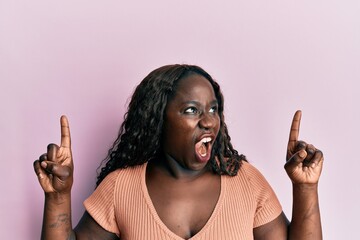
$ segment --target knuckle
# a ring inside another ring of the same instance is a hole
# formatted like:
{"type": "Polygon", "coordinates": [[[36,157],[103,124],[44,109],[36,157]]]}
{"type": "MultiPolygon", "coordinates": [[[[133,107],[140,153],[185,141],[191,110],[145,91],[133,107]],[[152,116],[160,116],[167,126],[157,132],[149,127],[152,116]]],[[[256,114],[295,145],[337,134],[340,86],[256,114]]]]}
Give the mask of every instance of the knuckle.
{"type": "Polygon", "coordinates": [[[318,149],[317,148],[316,153],[317,153],[321,156],[319,157],[323,157],[324,155],[322,151],[318,149]]]}
{"type": "Polygon", "coordinates": [[[33,163],[34,168],[35,167],[39,165],[39,160],[35,160],[33,163]]]}
{"type": "Polygon", "coordinates": [[[39,160],[35,160],[37,161],[34,161],[33,166],[34,170],[37,175],[40,173],[40,167],[39,160]]]}
{"type": "Polygon", "coordinates": [[[47,172],[52,173],[57,170],[57,166],[54,164],[52,164],[48,163],[46,167],[46,171],[49,171],[47,172]]]}
{"type": "Polygon", "coordinates": [[[49,143],[51,144],[48,144],[47,149],[49,151],[57,148],[59,147],[55,144],[53,143],[49,143]]]}
{"type": "Polygon", "coordinates": [[[312,155],[316,153],[316,149],[314,147],[310,147],[308,146],[306,150],[307,150],[308,153],[312,155]]]}
{"type": "Polygon", "coordinates": [[[306,148],[307,147],[307,143],[305,141],[299,140],[301,141],[298,141],[296,145],[298,149],[299,148],[306,148]]]}
{"type": "Polygon", "coordinates": [[[41,162],[46,160],[47,158],[47,154],[45,153],[43,154],[39,157],[39,161],[41,162]]]}
{"type": "Polygon", "coordinates": [[[63,172],[63,177],[66,178],[70,177],[71,173],[70,175],[70,171],[66,170],[63,172]]]}

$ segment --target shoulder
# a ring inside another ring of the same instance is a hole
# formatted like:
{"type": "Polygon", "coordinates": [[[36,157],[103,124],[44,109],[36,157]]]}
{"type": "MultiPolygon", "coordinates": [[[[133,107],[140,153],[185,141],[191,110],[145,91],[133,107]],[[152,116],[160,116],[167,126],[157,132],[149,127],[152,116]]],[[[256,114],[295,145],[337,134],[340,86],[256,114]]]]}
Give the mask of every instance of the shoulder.
{"type": "Polygon", "coordinates": [[[120,196],[122,196],[118,194],[127,190],[136,191],[133,189],[139,189],[139,186],[141,186],[141,177],[146,174],[141,174],[146,166],[140,165],[139,166],[131,167],[123,169],[117,169],[109,173],[97,187],[88,199],[85,200],[85,205],[88,206],[92,205],[96,206],[103,205],[112,205],[115,200],[120,196]]]}
{"type": "Polygon", "coordinates": [[[252,164],[244,161],[236,176],[230,177],[229,176],[228,181],[232,183],[229,184],[234,184],[238,186],[243,186],[245,185],[247,187],[243,187],[247,191],[256,199],[262,198],[263,196],[268,195],[273,195],[274,193],[269,183],[260,171],[252,164]]]}
{"type": "Polygon", "coordinates": [[[142,174],[146,167],[146,163],[142,165],[134,166],[126,168],[121,169],[117,169],[109,173],[99,185],[98,188],[108,188],[105,186],[110,186],[114,187],[114,186],[119,184],[124,183],[124,181],[128,182],[132,182],[136,179],[140,179],[143,174],[142,174]]]}
{"type": "Polygon", "coordinates": [[[243,165],[239,172],[243,173],[246,177],[248,181],[247,181],[251,189],[251,194],[256,203],[256,210],[254,220],[254,227],[260,226],[273,220],[281,214],[282,208],[280,203],[273,189],[269,183],[260,171],[256,167],[251,164],[246,162],[243,165]]]}
{"type": "Polygon", "coordinates": [[[244,161],[241,166],[237,173],[237,175],[233,176],[225,176],[227,186],[228,184],[230,188],[244,194],[248,195],[248,197],[252,196],[252,198],[256,199],[258,194],[265,189],[269,189],[269,185],[265,178],[261,173],[255,166],[248,162],[244,161]]]}
{"type": "Polygon", "coordinates": [[[253,187],[258,189],[261,188],[268,187],[269,185],[269,184],[263,174],[253,165],[247,162],[245,162],[241,171],[245,174],[250,182],[253,186],[253,187]]]}
{"type": "Polygon", "coordinates": [[[240,169],[240,170],[244,170],[248,172],[256,173],[260,173],[260,171],[252,164],[247,161],[243,161],[242,165],[240,169]]]}
{"type": "Polygon", "coordinates": [[[264,177],[260,171],[253,165],[250,163],[246,161],[243,161],[241,166],[236,176],[245,177],[247,180],[252,181],[256,179],[264,179],[264,177]]]}

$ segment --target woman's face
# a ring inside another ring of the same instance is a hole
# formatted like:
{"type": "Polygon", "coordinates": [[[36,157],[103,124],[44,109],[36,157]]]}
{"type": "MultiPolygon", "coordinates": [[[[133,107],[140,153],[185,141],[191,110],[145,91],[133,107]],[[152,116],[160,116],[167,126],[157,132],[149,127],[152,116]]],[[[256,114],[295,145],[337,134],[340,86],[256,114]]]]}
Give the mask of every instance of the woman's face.
{"type": "Polygon", "coordinates": [[[164,152],[166,157],[173,159],[184,168],[191,170],[200,170],[204,168],[211,156],[211,151],[220,127],[220,118],[218,112],[218,103],[212,86],[208,80],[202,76],[197,74],[192,74],[179,81],[175,95],[168,103],[165,112],[163,147],[164,152]]]}

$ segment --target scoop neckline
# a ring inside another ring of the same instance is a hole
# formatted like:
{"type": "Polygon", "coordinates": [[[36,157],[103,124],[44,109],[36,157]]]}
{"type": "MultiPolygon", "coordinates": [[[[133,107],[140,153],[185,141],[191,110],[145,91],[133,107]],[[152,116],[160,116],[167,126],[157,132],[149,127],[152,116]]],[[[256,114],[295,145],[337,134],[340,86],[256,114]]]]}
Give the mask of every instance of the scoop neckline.
{"type": "MultiPolygon", "coordinates": [[[[141,177],[141,186],[144,198],[151,214],[155,221],[164,232],[168,234],[171,238],[178,240],[183,240],[185,239],[172,232],[161,219],[158,214],[153,203],[149,194],[148,189],[146,183],[146,173],[147,165],[148,163],[146,162],[142,170],[141,177]]],[[[216,218],[222,206],[226,188],[225,180],[223,176],[224,175],[220,175],[220,194],[216,204],[211,215],[202,229],[193,236],[186,240],[195,240],[200,238],[207,230],[212,224],[213,222],[216,218]]]]}

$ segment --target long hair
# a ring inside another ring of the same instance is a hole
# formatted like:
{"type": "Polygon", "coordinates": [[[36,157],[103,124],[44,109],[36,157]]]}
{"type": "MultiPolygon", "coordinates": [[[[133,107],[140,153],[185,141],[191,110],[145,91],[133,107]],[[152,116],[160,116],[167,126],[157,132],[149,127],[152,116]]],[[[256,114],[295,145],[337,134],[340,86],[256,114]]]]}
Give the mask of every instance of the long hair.
{"type": "Polygon", "coordinates": [[[168,102],[176,92],[177,83],[181,79],[192,74],[198,74],[206,78],[212,84],[218,104],[218,112],[220,119],[220,129],[212,150],[212,156],[210,161],[213,171],[218,174],[236,175],[241,165],[241,161],[247,161],[244,155],[239,155],[237,151],[233,148],[226,124],[224,120],[224,101],[222,93],[218,84],[208,73],[198,66],[181,64],[167,65],[154,70],[137,86],[131,99],[117,138],[100,166],[101,170],[97,179],[97,186],[111,172],[117,169],[144,164],[146,162],[159,158],[162,153],[161,139],[163,128],[165,109],[168,102]]]}

